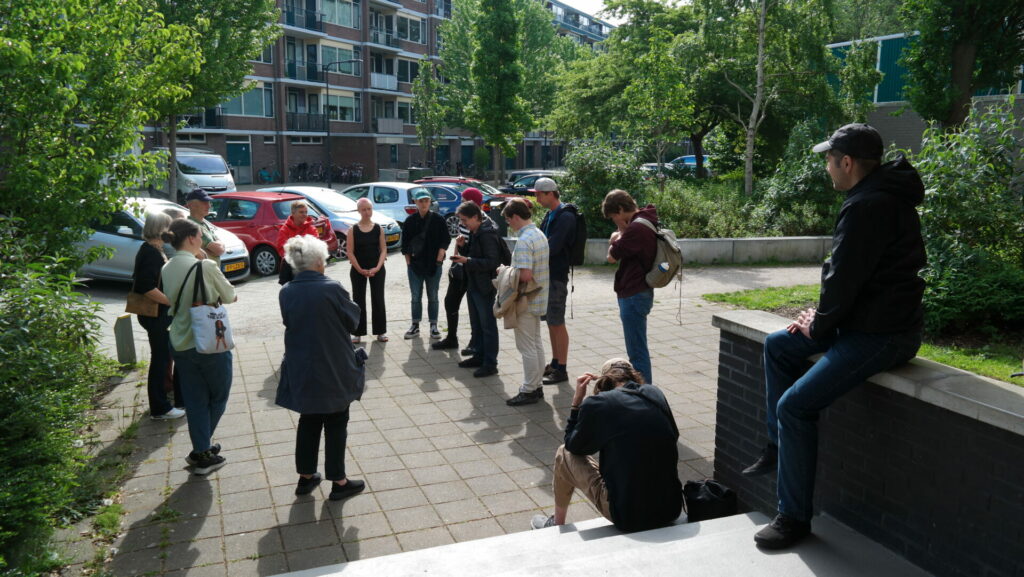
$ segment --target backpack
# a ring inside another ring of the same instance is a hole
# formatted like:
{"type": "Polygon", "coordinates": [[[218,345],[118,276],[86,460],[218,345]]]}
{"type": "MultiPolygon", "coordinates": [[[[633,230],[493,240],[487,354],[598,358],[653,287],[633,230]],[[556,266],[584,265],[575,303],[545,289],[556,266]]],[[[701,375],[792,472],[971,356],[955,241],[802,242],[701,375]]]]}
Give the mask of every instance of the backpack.
{"type": "Polygon", "coordinates": [[[574,238],[570,247],[570,267],[582,266],[584,264],[588,234],[586,219],[584,215],[575,204],[567,203],[564,206],[564,210],[574,215],[576,224],[574,238]]]}
{"type": "Polygon", "coordinates": [[[676,276],[681,277],[682,255],[675,236],[674,232],[666,228],[658,228],[651,222],[643,218],[634,219],[643,224],[655,232],[657,245],[655,259],[651,269],[645,276],[646,283],[653,288],[661,288],[669,285],[676,276]]]}
{"type": "Polygon", "coordinates": [[[499,260],[501,265],[510,266],[512,259],[512,254],[507,241],[499,235],[496,235],[499,241],[499,245],[500,251],[499,260]]]}

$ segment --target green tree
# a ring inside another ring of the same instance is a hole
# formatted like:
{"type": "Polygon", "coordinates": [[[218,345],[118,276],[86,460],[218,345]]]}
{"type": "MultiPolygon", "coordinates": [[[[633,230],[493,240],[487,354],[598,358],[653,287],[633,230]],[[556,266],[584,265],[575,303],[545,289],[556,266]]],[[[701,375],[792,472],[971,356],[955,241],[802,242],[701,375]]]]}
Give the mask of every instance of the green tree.
{"type": "Polygon", "coordinates": [[[848,122],[866,122],[869,113],[874,109],[873,94],[875,86],[881,82],[883,74],[876,69],[877,43],[856,43],[850,46],[847,50],[838,74],[840,82],[839,99],[845,118],[848,122]]]}
{"type": "Polygon", "coordinates": [[[832,0],[832,16],[834,32],[831,36],[831,42],[838,42],[849,41],[905,32],[904,25],[896,16],[905,0],[832,0]]]}
{"type": "Polygon", "coordinates": [[[191,91],[169,95],[162,99],[161,111],[167,131],[170,154],[168,193],[172,195],[176,189],[176,173],[174,169],[178,115],[200,108],[217,106],[228,99],[242,94],[252,84],[244,77],[252,71],[247,61],[258,58],[264,48],[273,42],[280,33],[278,11],[273,0],[214,0],[200,1],[156,0],[157,9],[168,22],[192,29],[197,40],[197,55],[201,66],[185,80],[191,91]]]}
{"type": "Polygon", "coordinates": [[[972,97],[979,89],[1008,87],[1024,77],[1020,67],[1024,59],[1024,3],[1019,0],[905,0],[900,14],[908,29],[919,31],[919,35],[904,54],[902,63],[908,70],[907,97],[913,109],[926,119],[939,122],[947,129],[957,129],[968,116],[972,97]]]}
{"type": "Polygon", "coordinates": [[[418,75],[413,82],[412,90],[414,95],[413,106],[417,120],[416,129],[418,142],[427,152],[427,160],[433,164],[435,160],[436,141],[443,136],[445,125],[445,114],[446,108],[442,99],[442,85],[437,76],[436,68],[432,62],[424,60],[421,64],[418,75]]]}
{"type": "Polygon", "coordinates": [[[474,48],[470,71],[473,93],[466,110],[467,123],[490,145],[494,147],[494,166],[500,175],[502,167],[500,160],[501,155],[515,155],[515,146],[531,123],[528,104],[523,97],[523,69],[520,57],[520,33],[513,0],[480,0],[481,14],[473,26],[474,48]]]}

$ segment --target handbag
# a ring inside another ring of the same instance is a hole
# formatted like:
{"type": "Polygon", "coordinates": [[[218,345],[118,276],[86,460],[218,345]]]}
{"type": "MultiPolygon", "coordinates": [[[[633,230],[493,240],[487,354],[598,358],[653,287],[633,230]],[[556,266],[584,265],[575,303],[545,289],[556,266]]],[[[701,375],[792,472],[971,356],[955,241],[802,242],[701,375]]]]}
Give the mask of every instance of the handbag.
{"type": "Polygon", "coordinates": [[[683,488],[683,495],[689,523],[735,515],[737,511],[737,495],[733,490],[713,479],[705,479],[698,481],[687,481],[683,488]]]}
{"type": "Polygon", "coordinates": [[[468,276],[462,263],[453,263],[450,267],[448,272],[449,280],[449,286],[454,288],[456,290],[464,292],[468,286],[468,276]]]}
{"type": "Polygon", "coordinates": [[[176,315],[180,310],[181,294],[184,290],[189,275],[198,270],[194,285],[192,305],[189,310],[196,351],[201,354],[215,354],[229,351],[234,348],[233,337],[227,311],[218,298],[216,305],[207,304],[205,282],[201,267],[203,261],[199,261],[187,273],[178,294],[175,307],[176,315]]]}
{"type": "Polygon", "coordinates": [[[125,312],[142,316],[154,318],[158,316],[158,308],[159,304],[146,296],[135,292],[133,283],[132,289],[128,292],[125,312]]]}

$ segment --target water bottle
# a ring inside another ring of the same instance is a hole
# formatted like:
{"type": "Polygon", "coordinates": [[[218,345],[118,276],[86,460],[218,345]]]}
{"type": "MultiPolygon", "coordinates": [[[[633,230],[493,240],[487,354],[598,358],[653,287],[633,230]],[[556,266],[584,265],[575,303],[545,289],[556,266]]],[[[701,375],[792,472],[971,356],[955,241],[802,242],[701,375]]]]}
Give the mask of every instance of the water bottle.
{"type": "Polygon", "coordinates": [[[668,272],[670,267],[668,262],[660,262],[658,266],[659,271],[663,272],[668,272]]]}

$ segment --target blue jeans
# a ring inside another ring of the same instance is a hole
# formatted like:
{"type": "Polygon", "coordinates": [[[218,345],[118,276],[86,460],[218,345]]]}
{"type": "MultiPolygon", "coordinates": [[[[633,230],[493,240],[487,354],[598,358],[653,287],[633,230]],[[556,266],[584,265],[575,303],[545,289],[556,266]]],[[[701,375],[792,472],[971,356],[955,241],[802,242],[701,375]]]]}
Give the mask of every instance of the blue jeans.
{"type": "Polygon", "coordinates": [[[497,367],[497,356],[499,348],[497,322],[493,312],[495,292],[482,293],[470,288],[467,293],[470,301],[471,324],[474,338],[476,351],[473,358],[481,359],[484,366],[497,367]]]}
{"type": "Polygon", "coordinates": [[[634,369],[641,373],[647,383],[653,384],[651,363],[647,340],[647,317],[652,308],[654,299],[653,288],[618,300],[627,354],[634,369]]]}
{"type": "Polygon", "coordinates": [[[764,354],[768,435],[778,447],[778,512],[801,521],[809,521],[812,515],[818,436],[817,424],[819,413],[853,388],[875,374],[906,362],[915,356],[921,341],[919,332],[885,335],[843,330],[831,339],[811,340],[799,333],[791,334],[784,329],[768,335],[765,341],[764,354]],[[808,369],[808,357],[823,352],[822,357],[808,369]]]}
{"type": "Polygon", "coordinates": [[[428,303],[428,316],[430,324],[437,324],[439,311],[439,304],[438,293],[442,270],[441,266],[436,267],[434,275],[427,277],[420,276],[413,270],[412,266],[407,266],[408,278],[411,290],[412,304],[412,322],[419,323],[422,318],[422,296],[424,283],[426,288],[428,303]]]}
{"type": "Polygon", "coordinates": [[[212,354],[199,354],[194,347],[184,351],[174,351],[174,356],[181,379],[190,438],[194,452],[201,452],[211,448],[213,434],[226,408],[232,381],[232,355],[230,351],[212,354]]]}

